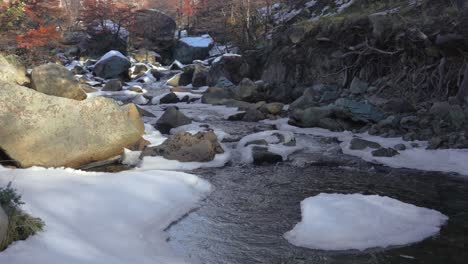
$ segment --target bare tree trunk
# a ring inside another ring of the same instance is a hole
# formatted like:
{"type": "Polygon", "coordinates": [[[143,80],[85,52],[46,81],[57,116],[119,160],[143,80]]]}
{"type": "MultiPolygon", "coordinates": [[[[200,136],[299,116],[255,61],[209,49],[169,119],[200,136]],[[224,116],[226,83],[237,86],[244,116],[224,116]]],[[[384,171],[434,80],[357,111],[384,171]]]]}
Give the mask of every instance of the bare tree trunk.
{"type": "Polygon", "coordinates": [[[464,77],[459,89],[457,96],[457,100],[462,103],[465,103],[466,98],[468,95],[468,63],[465,63],[464,67],[465,67],[464,73],[464,77]]]}

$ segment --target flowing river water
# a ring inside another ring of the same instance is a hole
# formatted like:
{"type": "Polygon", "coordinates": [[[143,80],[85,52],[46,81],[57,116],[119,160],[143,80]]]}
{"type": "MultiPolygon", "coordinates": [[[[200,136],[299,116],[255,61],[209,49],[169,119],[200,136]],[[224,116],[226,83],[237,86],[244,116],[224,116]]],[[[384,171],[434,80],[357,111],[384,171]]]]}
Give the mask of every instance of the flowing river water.
{"type": "MultiPolygon", "coordinates": [[[[274,264],[335,263],[468,263],[468,180],[458,175],[442,173],[390,168],[380,165],[367,163],[357,158],[342,154],[336,140],[305,135],[296,135],[299,144],[316,146],[291,156],[290,161],[274,165],[257,166],[238,163],[239,157],[234,154],[231,162],[226,167],[201,169],[191,172],[209,181],[214,187],[212,194],[200,204],[199,208],[168,228],[170,245],[191,263],[216,264],[233,264],[268,263],[274,264]],[[375,249],[362,252],[356,251],[339,252],[314,250],[296,247],[290,244],[283,238],[283,234],[293,228],[301,219],[300,202],[308,197],[323,193],[352,193],[375,194],[387,196],[412,204],[437,210],[450,217],[448,224],[443,227],[440,234],[417,244],[382,250],[375,249]]],[[[205,122],[228,133],[235,138],[272,128],[260,123],[249,123],[224,121],[211,115],[205,122]]],[[[203,114],[192,108],[185,109],[182,105],[181,110],[195,119],[203,114]]],[[[235,142],[227,145],[235,153],[235,142]]]]}
{"type": "MultiPolygon", "coordinates": [[[[468,263],[468,178],[453,174],[389,168],[381,165],[368,163],[358,158],[342,154],[337,139],[316,137],[308,135],[296,135],[297,142],[308,147],[303,151],[292,155],[288,161],[273,165],[256,166],[240,163],[240,155],[235,149],[237,143],[242,137],[256,132],[274,129],[272,126],[260,123],[249,123],[237,121],[225,121],[225,115],[217,109],[206,108],[199,105],[177,104],[180,110],[195,121],[230,134],[224,145],[233,153],[232,160],[223,168],[205,168],[189,172],[208,180],[214,187],[213,192],[194,210],[167,228],[169,245],[180,255],[185,257],[189,263],[215,264],[251,264],[255,263],[284,264],[342,263],[346,264],[375,263],[468,263]],[[416,244],[384,249],[374,249],[363,251],[322,251],[296,247],[283,238],[283,234],[293,228],[301,219],[300,201],[320,193],[351,193],[374,194],[391,197],[407,203],[438,210],[450,218],[439,234],[416,244]]],[[[158,105],[143,107],[158,116],[162,113],[165,106],[158,105]]],[[[152,124],[156,119],[149,118],[145,121],[152,124]]]]}

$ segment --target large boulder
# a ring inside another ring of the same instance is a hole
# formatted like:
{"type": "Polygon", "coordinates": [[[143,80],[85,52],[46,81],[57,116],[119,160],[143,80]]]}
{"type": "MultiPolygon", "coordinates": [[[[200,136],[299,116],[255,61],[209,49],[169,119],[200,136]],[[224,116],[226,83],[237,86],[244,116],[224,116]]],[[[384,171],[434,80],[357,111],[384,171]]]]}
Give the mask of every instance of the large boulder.
{"type": "Polygon", "coordinates": [[[20,64],[15,56],[7,56],[5,57],[0,54],[0,81],[10,82],[14,84],[23,85],[29,83],[29,79],[26,75],[26,70],[24,66],[20,64]]]}
{"type": "Polygon", "coordinates": [[[208,86],[213,86],[217,84],[219,80],[223,77],[235,84],[239,84],[243,78],[250,77],[250,69],[249,64],[245,61],[241,55],[231,54],[226,54],[220,57],[219,57],[213,62],[207,77],[207,82],[208,86]]]}
{"type": "Polygon", "coordinates": [[[210,51],[214,44],[214,40],[208,35],[204,35],[200,37],[186,37],[179,39],[176,45],[174,52],[174,59],[175,59],[182,63],[187,64],[191,63],[195,60],[202,60],[206,59],[209,55],[209,51],[210,51]]]}
{"type": "Polygon", "coordinates": [[[366,123],[370,122],[374,122],[376,123],[384,119],[385,119],[385,115],[381,111],[371,104],[365,101],[356,101],[349,99],[345,98],[341,98],[335,101],[335,105],[336,109],[341,111],[344,116],[356,122],[362,122],[366,123]]]}
{"type": "Polygon", "coordinates": [[[155,9],[144,9],[136,11],[135,16],[135,21],[134,32],[136,36],[148,41],[155,47],[159,50],[162,49],[166,49],[172,46],[174,42],[174,38],[176,29],[176,23],[174,19],[160,11],[155,9]]]}
{"type": "Polygon", "coordinates": [[[7,233],[9,224],[8,217],[4,211],[0,203],[0,243],[5,240],[7,233]]]}
{"type": "Polygon", "coordinates": [[[215,134],[211,132],[200,132],[194,135],[186,132],[180,132],[170,137],[161,145],[154,147],[150,147],[143,151],[143,156],[162,156],[167,159],[172,160],[177,160],[183,162],[207,162],[211,161],[215,158],[216,154],[221,154],[225,152],[219,143],[215,134]]]}
{"type": "Polygon", "coordinates": [[[171,129],[174,128],[192,123],[191,119],[186,116],[175,107],[168,107],[164,113],[158,120],[155,125],[155,128],[159,130],[161,133],[165,134],[169,134],[171,129]]]}
{"type": "Polygon", "coordinates": [[[87,26],[87,37],[80,42],[79,46],[81,53],[94,57],[98,57],[112,50],[116,50],[124,54],[127,54],[127,49],[129,37],[129,31],[125,28],[110,20],[106,20],[102,22],[96,21],[87,26]]]}
{"type": "Polygon", "coordinates": [[[49,96],[21,86],[0,82],[0,123],[9,125],[0,126],[0,149],[9,157],[22,167],[40,166],[47,167],[68,167],[77,168],[88,163],[107,159],[122,154],[124,149],[139,141],[144,132],[144,126],[137,109],[133,104],[121,106],[114,100],[102,97],[98,97],[82,101],[77,101],[59,97],[49,96]]]}
{"type": "Polygon", "coordinates": [[[95,65],[93,71],[96,76],[106,79],[124,78],[128,78],[128,72],[131,65],[130,60],[118,51],[113,50],[105,54],[95,65]]]}
{"type": "Polygon", "coordinates": [[[82,89],[79,82],[75,80],[73,74],[66,68],[64,66],[52,63],[48,63],[34,68],[31,75],[32,84],[32,88],[39,92],[49,95],[67,98],[77,100],[83,100],[87,98],[86,93],[82,89]]]}

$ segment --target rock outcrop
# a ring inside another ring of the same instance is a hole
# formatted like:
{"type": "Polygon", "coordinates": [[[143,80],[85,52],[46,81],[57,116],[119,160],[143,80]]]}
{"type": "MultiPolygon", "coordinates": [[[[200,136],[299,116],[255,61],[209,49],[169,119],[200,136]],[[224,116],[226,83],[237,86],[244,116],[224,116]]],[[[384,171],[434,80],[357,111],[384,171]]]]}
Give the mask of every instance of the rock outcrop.
{"type": "Polygon", "coordinates": [[[9,125],[0,126],[0,149],[21,167],[41,166],[46,167],[69,167],[76,168],[89,163],[106,159],[122,154],[124,148],[131,146],[139,141],[144,132],[144,126],[137,108],[131,104],[120,107],[115,100],[99,97],[83,101],[77,101],[59,97],[49,96],[21,86],[0,82],[0,123],[9,125]]]}

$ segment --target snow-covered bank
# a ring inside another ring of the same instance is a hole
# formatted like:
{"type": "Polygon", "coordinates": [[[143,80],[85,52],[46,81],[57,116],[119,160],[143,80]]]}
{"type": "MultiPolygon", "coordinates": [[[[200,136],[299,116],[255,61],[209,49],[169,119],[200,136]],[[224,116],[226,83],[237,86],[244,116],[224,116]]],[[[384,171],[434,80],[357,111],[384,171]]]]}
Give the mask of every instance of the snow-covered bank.
{"type": "Polygon", "coordinates": [[[359,194],[346,195],[342,194],[322,194],[308,198],[301,203],[302,221],[284,235],[289,242],[297,246],[325,250],[347,250],[351,249],[364,250],[370,248],[403,245],[418,242],[439,232],[442,225],[446,223],[448,217],[434,210],[419,207],[401,202],[392,198],[373,195],[367,196],[359,194]]]}
{"type": "Polygon", "coordinates": [[[0,186],[6,185],[10,180],[22,196],[25,203],[24,209],[33,215],[42,218],[46,224],[45,231],[25,241],[17,242],[5,251],[0,254],[0,263],[19,264],[42,263],[92,264],[111,263],[117,264],[140,263],[186,263],[174,255],[166,244],[166,236],[163,229],[196,206],[198,202],[210,192],[210,184],[193,175],[178,172],[158,171],[130,171],[114,174],[90,173],[68,169],[46,169],[38,168],[10,170],[0,167],[0,186]]]}
{"type": "Polygon", "coordinates": [[[300,128],[289,125],[287,119],[280,119],[273,121],[265,121],[265,123],[276,125],[278,130],[289,131],[299,134],[304,134],[328,137],[335,137],[342,141],[341,146],[343,153],[350,155],[359,157],[369,162],[376,162],[394,168],[405,168],[422,170],[427,171],[454,172],[468,177],[468,149],[442,149],[430,150],[426,149],[429,143],[422,141],[417,141],[409,142],[405,141],[401,138],[385,138],[377,136],[373,136],[366,133],[362,134],[354,134],[348,131],[344,132],[333,132],[325,129],[317,128],[300,128]],[[350,150],[350,142],[354,137],[358,137],[367,140],[379,143],[383,148],[392,148],[398,144],[403,144],[408,148],[399,154],[393,157],[375,157],[371,154],[372,150],[368,148],[363,150],[350,150]],[[412,146],[412,142],[418,145],[416,147],[412,146]]]}

